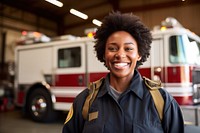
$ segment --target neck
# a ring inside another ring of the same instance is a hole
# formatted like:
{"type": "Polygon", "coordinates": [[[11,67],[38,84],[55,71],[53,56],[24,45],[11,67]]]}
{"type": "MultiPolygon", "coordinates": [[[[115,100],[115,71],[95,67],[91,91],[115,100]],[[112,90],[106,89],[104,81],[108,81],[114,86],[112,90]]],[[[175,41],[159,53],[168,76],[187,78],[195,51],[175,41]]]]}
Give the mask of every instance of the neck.
{"type": "Polygon", "coordinates": [[[120,78],[110,75],[110,85],[118,91],[120,92],[124,92],[128,87],[131,81],[132,77],[126,77],[120,78]]]}

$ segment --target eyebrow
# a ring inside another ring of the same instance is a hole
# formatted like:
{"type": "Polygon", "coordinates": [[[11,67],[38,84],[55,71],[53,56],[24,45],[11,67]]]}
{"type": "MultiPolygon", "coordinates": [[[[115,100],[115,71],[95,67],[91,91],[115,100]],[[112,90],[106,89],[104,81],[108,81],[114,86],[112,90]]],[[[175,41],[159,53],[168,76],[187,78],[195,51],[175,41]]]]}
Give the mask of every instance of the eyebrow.
{"type": "Polygon", "coordinates": [[[125,42],[127,43],[123,43],[128,45],[131,44],[136,45],[134,43],[130,42],[125,42]]]}
{"type": "MultiPolygon", "coordinates": [[[[132,42],[127,42],[123,43],[126,45],[130,45],[131,44],[136,45],[132,42]]],[[[114,45],[118,43],[115,42],[109,42],[111,43],[106,43],[109,44],[114,45]]]]}

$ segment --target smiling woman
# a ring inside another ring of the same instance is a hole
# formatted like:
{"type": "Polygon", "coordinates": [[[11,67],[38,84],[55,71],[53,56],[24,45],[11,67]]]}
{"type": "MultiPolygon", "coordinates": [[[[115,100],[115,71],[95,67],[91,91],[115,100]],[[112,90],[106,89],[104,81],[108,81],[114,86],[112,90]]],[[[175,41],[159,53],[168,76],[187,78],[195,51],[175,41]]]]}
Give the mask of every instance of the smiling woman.
{"type": "Polygon", "coordinates": [[[98,29],[95,36],[96,42],[95,46],[94,46],[98,60],[103,63],[108,68],[109,72],[106,77],[95,82],[90,85],[89,88],[81,92],[76,98],[71,108],[64,126],[63,129],[63,133],[81,133],[79,132],[86,133],[139,133],[154,132],[158,133],[169,132],[184,132],[184,124],[181,109],[171,95],[161,88],[161,82],[152,81],[146,78],[142,78],[137,68],[144,62],[145,62],[150,54],[150,47],[152,41],[152,37],[149,29],[142,23],[138,17],[132,14],[122,14],[118,12],[113,12],[104,18],[101,25],[98,29]],[[154,100],[155,95],[153,95],[151,90],[155,91],[157,96],[161,97],[162,100],[154,100]],[[157,103],[161,102],[161,112],[157,107],[157,103]]]}

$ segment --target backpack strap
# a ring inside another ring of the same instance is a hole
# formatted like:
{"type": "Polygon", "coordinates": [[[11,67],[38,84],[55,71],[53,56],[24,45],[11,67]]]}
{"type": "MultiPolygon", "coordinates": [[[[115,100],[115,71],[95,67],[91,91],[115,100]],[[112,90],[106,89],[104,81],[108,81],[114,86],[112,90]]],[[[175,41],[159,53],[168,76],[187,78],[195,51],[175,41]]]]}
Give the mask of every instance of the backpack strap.
{"type": "Polygon", "coordinates": [[[103,78],[100,79],[94,82],[89,83],[88,88],[89,90],[89,94],[86,99],[82,110],[82,114],[84,119],[86,120],[88,119],[88,115],[89,109],[91,105],[96,97],[98,92],[103,80],[105,79],[103,78]]]}
{"type": "MultiPolygon", "coordinates": [[[[161,82],[159,82],[153,81],[145,77],[143,77],[145,84],[149,89],[150,90],[150,94],[151,94],[154,101],[154,103],[156,107],[157,111],[159,115],[160,120],[162,121],[163,117],[164,101],[164,100],[158,89],[159,89],[163,86],[161,86],[161,82]]],[[[86,99],[82,110],[82,114],[84,119],[86,120],[88,119],[88,115],[89,109],[91,105],[96,97],[103,80],[105,79],[103,78],[101,78],[101,79],[94,82],[89,83],[88,90],[89,88],[89,94],[86,99]]]]}
{"type": "Polygon", "coordinates": [[[161,121],[162,121],[163,117],[164,101],[164,100],[159,90],[162,86],[161,85],[161,81],[157,82],[158,81],[153,81],[145,77],[143,77],[144,81],[146,85],[149,89],[150,90],[150,94],[151,94],[154,101],[154,103],[156,107],[158,113],[161,121]]]}

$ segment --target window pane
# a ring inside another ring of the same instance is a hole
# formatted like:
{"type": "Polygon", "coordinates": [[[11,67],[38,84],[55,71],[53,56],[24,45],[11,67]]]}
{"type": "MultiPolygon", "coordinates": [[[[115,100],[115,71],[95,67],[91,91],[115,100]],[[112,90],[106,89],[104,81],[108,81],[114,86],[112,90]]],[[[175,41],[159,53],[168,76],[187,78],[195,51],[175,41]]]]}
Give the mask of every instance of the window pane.
{"type": "Polygon", "coordinates": [[[170,39],[169,44],[170,42],[169,46],[170,60],[171,63],[183,63],[187,62],[184,60],[186,59],[185,56],[185,48],[183,44],[182,36],[171,36],[170,39]]]}
{"type": "Polygon", "coordinates": [[[190,38],[185,34],[186,35],[171,36],[169,42],[169,48],[170,62],[173,63],[178,63],[195,64],[200,64],[199,57],[200,59],[200,44],[198,43],[194,40],[190,38]]]}
{"type": "Polygon", "coordinates": [[[58,68],[62,68],[75,67],[80,67],[81,65],[81,51],[80,47],[73,47],[75,48],[71,48],[59,49],[58,52],[58,68]]]}

